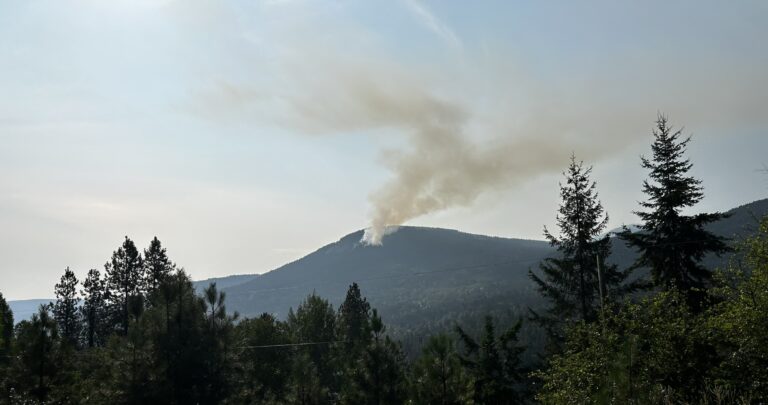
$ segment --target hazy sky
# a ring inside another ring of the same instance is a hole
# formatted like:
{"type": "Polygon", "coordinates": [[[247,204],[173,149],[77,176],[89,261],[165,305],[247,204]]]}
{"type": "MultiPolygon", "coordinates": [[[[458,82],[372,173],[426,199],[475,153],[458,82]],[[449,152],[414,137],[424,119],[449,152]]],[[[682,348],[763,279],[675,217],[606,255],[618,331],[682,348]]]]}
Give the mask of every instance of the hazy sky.
{"type": "Polygon", "coordinates": [[[613,226],[633,222],[644,173],[638,157],[649,152],[650,131],[659,110],[695,137],[690,148],[695,174],[703,180],[707,196],[699,209],[724,210],[768,195],[768,174],[760,171],[768,161],[768,3],[761,1],[592,2],[434,1],[150,0],[0,1],[0,292],[12,299],[53,296],[53,285],[68,265],[81,277],[90,268],[101,268],[127,234],[143,248],[157,234],[173,259],[198,278],[268,271],[380,219],[502,236],[540,238],[542,225],[554,223],[560,175],[571,152],[593,165],[599,192],[613,226]]]}

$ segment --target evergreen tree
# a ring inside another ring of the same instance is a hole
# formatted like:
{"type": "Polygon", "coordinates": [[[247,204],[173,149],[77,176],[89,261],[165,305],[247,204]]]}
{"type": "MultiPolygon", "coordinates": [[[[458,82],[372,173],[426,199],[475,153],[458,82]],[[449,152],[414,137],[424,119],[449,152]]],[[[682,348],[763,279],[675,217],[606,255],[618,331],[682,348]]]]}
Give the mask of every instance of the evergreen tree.
{"type": "Polygon", "coordinates": [[[306,354],[316,370],[323,392],[333,390],[336,378],[332,359],[331,344],[336,340],[335,329],[335,313],[331,304],[326,300],[313,293],[307,297],[305,301],[300,304],[295,313],[290,309],[287,321],[293,340],[298,343],[315,343],[299,349],[306,354]]]}
{"type": "Polygon", "coordinates": [[[462,366],[460,358],[456,351],[454,341],[447,335],[441,334],[430,337],[421,354],[415,363],[411,382],[414,400],[420,404],[458,405],[468,403],[471,398],[470,382],[462,366]]]}
{"type": "Polygon", "coordinates": [[[13,330],[14,326],[13,314],[9,306],[0,292],[0,398],[9,396],[8,388],[9,368],[12,357],[13,330]]]}
{"type": "Polygon", "coordinates": [[[292,359],[292,347],[277,347],[259,348],[259,346],[279,345],[290,343],[290,336],[286,324],[278,320],[271,314],[265,313],[256,318],[243,320],[235,327],[236,341],[242,345],[237,355],[237,366],[236,383],[240,388],[233,399],[235,403],[245,403],[249,402],[262,403],[285,403],[287,398],[292,359]]]}
{"type": "Polygon", "coordinates": [[[643,222],[640,231],[632,233],[626,228],[620,236],[631,246],[641,253],[633,268],[650,268],[653,283],[666,290],[676,288],[684,292],[690,304],[699,306],[704,296],[703,289],[709,286],[712,273],[701,264],[702,258],[711,253],[719,255],[730,250],[723,239],[706,230],[704,226],[726,217],[721,213],[704,213],[690,216],[683,214],[682,210],[692,207],[704,198],[701,181],[687,174],[692,166],[690,160],[684,157],[690,138],[681,139],[682,130],[673,131],[665,116],[659,114],[653,134],[652,158],[641,157],[643,168],[648,169],[650,179],[643,182],[643,190],[649,199],[640,205],[647,210],[634,212],[643,222]]]}
{"type": "MultiPolygon", "coordinates": [[[[570,164],[564,175],[566,179],[565,184],[560,184],[561,203],[557,214],[557,224],[560,231],[559,237],[553,234],[545,227],[544,234],[551,245],[557,249],[561,257],[545,259],[540,266],[542,277],[530,271],[529,275],[542,295],[549,300],[551,305],[548,311],[552,321],[566,321],[580,319],[590,322],[596,319],[601,304],[600,299],[601,294],[616,293],[626,276],[618,271],[615,266],[607,266],[603,260],[610,255],[611,243],[608,235],[601,236],[608,222],[608,217],[598,199],[595,182],[590,180],[591,167],[586,167],[572,156],[570,164]]],[[[538,320],[547,320],[537,315],[538,320]]],[[[553,331],[553,325],[547,325],[553,331]]]]}
{"type": "Polygon", "coordinates": [[[83,320],[84,337],[85,345],[90,348],[100,346],[105,343],[106,339],[105,332],[105,316],[107,316],[105,283],[99,271],[91,268],[82,284],[82,292],[83,304],[81,308],[81,317],[83,320]]]}
{"type": "Polygon", "coordinates": [[[715,371],[718,380],[726,383],[745,397],[750,397],[754,403],[768,403],[768,215],[761,220],[757,234],[746,239],[739,244],[739,261],[731,264],[728,270],[717,274],[718,288],[713,290],[717,303],[710,312],[712,316],[707,324],[710,334],[717,338],[717,344],[723,361],[715,371]]]}
{"type": "Polygon", "coordinates": [[[516,404],[522,402],[521,386],[524,376],[520,363],[520,355],[525,349],[517,345],[517,335],[522,324],[520,321],[508,330],[497,337],[495,333],[495,326],[492,318],[488,316],[485,321],[484,331],[480,344],[459,327],[455,328],[466,353],[461,357],[462,362],[469,371],[473,379],[473,398],[476,403],[483,404],[516,404]]]}
{"type": "Polygon", "coordinates": [[[64,341],[74,346],[78,344],[81,328],[80,319],[78,316],[78,306],[77,287],[78,281],[74,273],[67,267],[58,284],[55,285],[55,293],[56,301],[53,308],[54,317],[58,325],[60,334],[64,341]]]}
{"type": "Polygon", "coordinates": [[[374,308],[370,322],[373,339],[363,353],[354,372],[352,380],[342,393],[342,404],[363,404],[368,405],[401,404],[405,402],[406,396],[405,373],[405,359],[401,347],[384,334],[385,328],[381,319],[374,308]]]}
{"type": "Polygon", "coordinates": [[[4,364],[8,359],[10,352],[13,336],[14,320],[12,311],[1,293],[0,294],[0,365],[4,364]]]}
{"type": "Polygon", "coordinates": [[[121,333],[127,333],[132,307],[140,298],[143,276],[143,262],[140,254],[133,241],[126,236],[124,242],[120,248],[113,253],[111,261],[105,265],[108,292],[114,325],[120,328],[121,333]]]}
{"type": "MultiPolygon", "coordinates": [[[[169,276],[175,272],[176,268],[175,264],[170,261],[167,255],[166,250],[162,245],[158,238],[154,237],[148,248],[144,250],[144,287],[150,297],[152,292],[156,291],[159,287],[169,276]]],[[[151,303],[151,299],[148,301],[151,303]]]]}
{"type": "Polygon", "coordinates": [[[38,312],[33,315],[31,321],[22,321],[17,328],[17,345],[15,352],[17,359],[13,373],[14,379],[12,385],[15,391],[24,398],[34,398],[40,403],[46,403],[50,399],[51,393],[56,387],[56,383],[60,373],[61,363],[58,355],[59,351],[59,335],[55,320],[50,315],[49,306],[41,305],[38,312]]]}
{"type": "Polygon", "coordinates": [[[205,344],[208,349],[204,356],[206,369],[205,379],[209,388],[203,393],[208,402],[218,398],[223,398],[228,393],[230,384],[231,359],[229,357],[230,345],[234,332],[234,323],[238,317],[237,313],[229,317],[226,312],[225,300],[226,294],[218,290],[215,283],[211,283],[204,291],[203,296],[206,312],[205,344]]]}
{"type": "Polygon", "coordinates": [[[344,341],[344,349],[346,353],[354,355],[358,352],[358,347],[362,345],[363,347],[371,340],[370,319],[370,312],[371,308],[366,298],[362,296],[358,284],[354,282],[348,289],[345,300],[340,306],[338,312],[337,326],[339,339],[344,341]]]}

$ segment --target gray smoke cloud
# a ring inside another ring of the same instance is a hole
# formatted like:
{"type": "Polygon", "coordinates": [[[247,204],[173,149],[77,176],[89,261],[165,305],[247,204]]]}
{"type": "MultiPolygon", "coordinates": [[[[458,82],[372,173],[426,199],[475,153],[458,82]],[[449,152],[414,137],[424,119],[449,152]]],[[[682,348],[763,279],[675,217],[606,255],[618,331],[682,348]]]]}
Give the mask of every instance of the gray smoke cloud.
{"type": "Polygon", "coordinates": [[[409,220],[447,208],[468,206],[485,193],[508,189],[537,176],[562,171],[572,153],[590,163],[617,152],[632,142],[647,141],[656,112],[672,105],[673,121],[678,118],[716,125],[728,125],[743,119],[752,122],[766,120],[754,111],[765,99],[765,94],[752,91],[751,86],[765,87],[765,80],[753,75],[711,81],[704,97],[694,89],[709,72],[670,74],[671,79],[654,79],[663,76],[650,75],[642,80],[622,80],[621,75],[595,79],[581,87],[559,89],[512,75],[496,74],[494,102],[500,105],[494,121],[477,127],[477,110],[438,93],[441,88],[418,74],[382,59],[348,56],[338,52],[319,54],[303,48],[295,57],[282,58],[274,68],[277,85],[267,88],[223,82],[212,94],[206,95],[205,112],[229,116],[238,111],[253,119],[274,121],[303,133],[318,134],[392,129],[403,134],[405,145],[401,148],[382,152],[382,162],[392,173],[392,178],[370,195],[371,206],[370,223],[363,241],[373,245],[380,244],[387,233],[409,220]],[[525,96],[511,102],[502,95],[506,91],[525,96]]]}
{"type": "MultiPolygon", "coordinates": [[[[420,216],[452,207],[471,205],[482,193],[501,188],[505,189],[541,173],[561,170],[573,149],[556,142],[553,136],[523,137],[490,137],[490,142],[474,143],[466,130],[472,113],[458,103],[448,101],[432,94],[424,82],[393,65],[382,62],[372,64],[368,61],[345,59],[342,64],[339,59],[310,58],[313,62],[310,70],[295,67],[289,74],[298,91],[271,98],[273,105],[287,106],[289,113],[282,116],[283,123],[308,133],[372,130],[384,128],[394,129],[404,134],[406,141],[405,148],[383,151],[382,161],[394,176],[370,196],[372,208],[370,224],[362,241],[372,245],[381,244],[383,237],[395,227],[420,216]]],[[[245,97],[259,104],[267,98],[255,90],[222,84],[216,104],[220,109],[231,111],[233,103],[240,107],[245,97]]]]}

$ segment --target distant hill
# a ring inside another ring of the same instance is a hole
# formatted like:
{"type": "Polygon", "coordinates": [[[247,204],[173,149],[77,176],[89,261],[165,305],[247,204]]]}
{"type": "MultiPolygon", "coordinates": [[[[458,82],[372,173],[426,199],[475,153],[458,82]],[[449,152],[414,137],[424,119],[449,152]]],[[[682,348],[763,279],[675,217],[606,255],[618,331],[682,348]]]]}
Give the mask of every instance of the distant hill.
{"type": "MultiPolygon", "coordinates": [[[[341,302],[349,283],[357,282],[374,307],[378,308],[393,332],[407,340],[409,336],[416,338],[428,330],[451,329],[455,323],[477,324],[487,312],[509,321],[542,303],[527,275],[529,269],[536,271],[539,262],[554,252],[546,242],[475,235],[452,230],[404,226],[384,239],[382,246],[366,246],[360,243],[362,231],[354,232],[300,259],[244,283],[226,288],[228,308],[250,317],[267,311],[283,318],[290,307],[294,308],[312,291],[328,299],[336,306],[341,302]]],[[[723,236],[737,239],[754,231],[757,218],[768,214],[768,199],[740,206],[729,211],[730,217],[712,225],[711,230],[723,236]]],[[[614,254],[607,260],[625,268],[634,261],[636,253],[619,240],[614,239],[614,254]]],[[[706,263],[712,267],[721,266],[727,259],[709,258],[706,263]]]]}
{"type": "MultiPolygon", "coordinates": [[[[542,302],[527,275],[529,269],[536,271],[539,261],[555,252],[546,242],[485,236],[445,229],[403,226],[396,232],[385,237],[382,246],[367,246],[360,243],[363,231],[356,231],[300,259],[261,275],[239,275],[196,281],[194,286],[199,292],[211,282],[215,282],[227,295],[227,310],[240,312],[243,316],[254,316],[267,312],[283,318],[291,307],[296,308],[301,301],[313,292],[329,300],[336,308],[342,300],[349,284],[356,281],[373,306],[379,309],[391,332],[404,341],[407,349],[419,346],[421,336],[441,330],[451,329],[457,322],[471,328],[479,326],[484,315],[492,314],[505,322],[511,322],[542,302]]],[[[768,214],[768,199],[764,199],[729,210],[730,217],[712,225],[710,229],[720,235],[737,239],[754,232],[758,218],[768,214]]],[[[633,262],[637,254],[618,240],[614,240],[614,254],[607,260],[624,268],[633,262]]],[[[17,320],[28,318],[42,300],[10,301],[17,320]]],[[[727,259],[707,258],[709,267],[721,266],[727,259]]],[[[528,341],[535,341],[535,336],[528,336],[528,341]]],[[[523,330],[523,334],[535,332],[523,330]]]]}
{"type": "Polygon", "coordinates": [[[17,323],[23,320],[31,319],[32,315],[37,312],[40,306],[50,303],[54,299],[29,299],[27,300],[9,300],[7,302],[14,315],[14,322],[17,323]]]}
{"type": "Polygon", "coordinates": [[[212,283],[216,283],[218,289],[222,289],[245,283],[252,280],[258,276],[257,274],[245,274],[243,275],[232,275],[223,277],[211,278],[197,281],[193,281],[193,287],[199,294],[212,283]]]}

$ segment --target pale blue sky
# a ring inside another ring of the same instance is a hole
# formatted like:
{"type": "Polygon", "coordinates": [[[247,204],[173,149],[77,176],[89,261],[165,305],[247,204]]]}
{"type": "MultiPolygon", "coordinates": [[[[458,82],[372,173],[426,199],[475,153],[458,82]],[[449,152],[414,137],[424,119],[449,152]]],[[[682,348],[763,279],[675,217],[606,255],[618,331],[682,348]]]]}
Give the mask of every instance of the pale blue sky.
{"type": "Polygon", "coordinates": [[[406,172],[402,162],[427,161],[421,169],[444,178],[437,188],[459,195],[440,197],[441,209],[407,219],[406,224],[444,227],[502,236],[540,238],[542,225],[554,223],[559,172],[568,162],[559,158],[573,151],[595,166],[594,177],[613,226],[632,221],[643,173],[637,156],[648,153],[651,127],[659,109],[695,136],[689,153],[708,193],[701,209],[724,209],[767,196],[768,174],[761,173],[768,148],[768,4],[762,1],[591,2],[339,1],[265,0],[257,1],[152,0],[0,1],[0,258],[0,292],[13,299],[52,296],[53,285],[67,265],[83,276],[89,268],[100,268],[127,234],[143,247],[155,234],[165,243],[172,258],[198,278],[268,271],[369,224],[371,216],[391,199],[368,199],[382,190],[398,191],[406,172]],[[464,168],[439,166],[464,151],[482,160],[496,149],[513,151],[509,158],[534,164],[503,164],[503,169],[519,173],[463,178],[464,168]],[[422,145],[418,132],[446,111],[456,117],[460,151],[422,145]],[[536,148],[522,150],[514,145],[533,140],[536,148]]]}

